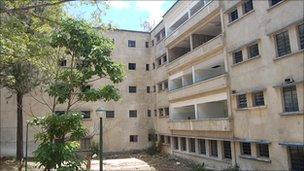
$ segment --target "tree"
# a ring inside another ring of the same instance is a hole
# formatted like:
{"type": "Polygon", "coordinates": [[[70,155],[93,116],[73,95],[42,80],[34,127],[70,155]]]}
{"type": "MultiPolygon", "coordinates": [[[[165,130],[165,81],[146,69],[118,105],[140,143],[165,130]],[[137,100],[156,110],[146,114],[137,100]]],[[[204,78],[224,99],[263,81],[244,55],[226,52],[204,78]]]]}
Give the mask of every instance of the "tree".
{"type": "Polygon", "coordinates": [[[78,146],[77,142],[85,135],[83,129],[80,123],[82,119],[76,114],[71,109],[73,105],[80,101],[96,101],[101,100],[106,101],[113,100],[117,101],[120,97],[118,90],[114,85],[122,81],[124,77],[124,71],[122,65],[114,62],[110,57],[112,51],[114,47],[112,40],[106,38],[83,21],[78,21],[71,19],[63,19],[61,23],[60,27],[53,32],[52,37],[52,46],[62,52],[63,58],[60,60],[67,60],[67,66],[60,69],[54,78],[54,80],[49,86],[46,91],[49,95],[55,99],[55,104],[66,104],[66,108],[65,113],[60,116],[56,115],[53,110],[52,115],[40,118],[35,118],[33,124],[42,127],[42,132],[36,134],[36,140],[41,143],[34,153],[35,160],[47,169],[67,169],[76,170],[80,169],[81,161],[77,160],[76,153],[78,146]],[[88,88],[89,84],[100,79],[108,79],[113,83],[104,85],[98,88],[88,88]]]}
{"type": "Polygon", "coordinates": [[[23,157],[23,105],[22,107],[23,96],[31,91],[42,82],[45,81],[41,73],[47,70],[45,67],[46,66],[46,59],[52,52],[52,48],[49,41],[50,39],[49,35],[56,22],[57,18],[61,16],[61,9],[59,6],[50,8],[39,7],[21,11],[17,11],[13,13],[7,12],[5,9],[18,6],[21,4],[33,4],[36,2],[28,1],[1,1],[1,13],[0,36],[1,36],[0,43],[0,86],[8,88],[11,92],[17,96],[17,129],[16,158],[19,162],[23,157]]]}

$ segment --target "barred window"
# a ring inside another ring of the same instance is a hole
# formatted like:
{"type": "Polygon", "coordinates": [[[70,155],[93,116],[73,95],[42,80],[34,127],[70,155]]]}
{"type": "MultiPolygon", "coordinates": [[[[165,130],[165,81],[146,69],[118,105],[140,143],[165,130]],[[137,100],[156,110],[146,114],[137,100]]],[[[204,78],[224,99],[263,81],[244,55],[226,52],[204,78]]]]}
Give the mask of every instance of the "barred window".
{"type": "Polygon", "coordinates": [[[195,140],[196,139],[192,138],[187,139],[189,140],[189,151],[193,153],[195,153],[196,152],[195,147],[196,149],[195,144],[195,140]]]}
{"type": "Polygon", "coordinates": [[[251,143],[246,142],[242,142],[241,145],[241,151],[242,155],[251,155],[251,143]]]}
{"type": "Polygon", "coordinates": [[[138,142],[138,135],[130,135],[130,142],[138,142]]]}
{"type": "Polygon", "coordinates": [[[217,157],[218,155],[217,145],[217,141],[215,140],[210,140],[210,156],[217,157]]]}
{"type": "Polygon", "coordinates": [[[169,107],[165,107],[167,108],[164,108],[165,112],[165,116],[169,116],[169,107]]]}
{"type": "Polygon", "coordinates": [[[287,112],[299,111],[297,96],[296,86],[289,86],[287,87],[283,87],[283,91],[284,107],[284,111],[287,112]]]}
{"type": "Polygon", "coordinates": [[[264,106],[265,104],[264,100],[263,91],[261,91],[253,93],[253,106],[264,106]]]}
{"type": "Polygon", "coordinates": [[[115,114],[115,112],[113,111],[106,111],[106,118],[114,118],[115,114]]]}
{"type": "Polygon", "coordinates": [[[136,93],[137,89],[136,86],[129,86],[129,93],[136,93]]]}
{"type": "Polygon", "coordinates": [[[232,158],[231,155],[231,143],[228,141],[223,141],[224,154],[224,158],[231,159],[232,158]]]}
{"type": "Polygon", "coordinates": [[[163,110],[164,112],[163,108],[160,108],[159,111],[159,116],[164,116],[163,110]]]}
{"type": "Polygon", "coordinates": [[[83,118],[86,119],[90,118],[90,113],[92,112],[88,111],[81,111],[83,118]]]}
{"type": "Polygon", "coordinates": [[[290,53],[291,53],[291,51],[289,37],[288,31],[286,31],[276,34],[275,38],[276,38],[277,51],[278,57],[286,55],[290,53]]]}
{"type": "Polygon", "coordinates": [[[129,117],[137,117],[137,110],[129,110],[129,117]]]}
{"type": "Polygon", "coordinates": [[[149,64],[146,64],[146,71],[149,71],[149,64]]]}
{"type": "Polygon", "coordinates": [[[259,50],[257,42],[256,44],[252,45],[248,47],[248,53],[249,51],[248,55],[248,58],[252,58],[258,56],[259,54],[259,50]]]}
{"type": "Polygon", "coordinates": [[[203,139],[198,139],[199,153],[202,154],[206,154],[206,147],[205,140],[203,139]]]}
{"type": "Polygon", "coordinates": [[[236,8],[234,11],[230,12],[229,17],[230,15],[230,22],[234,21],[234,20],[238,19],[238,12],[236,8]]]}
{"type": "Polygon", "coordinates": [[[244,14],[249,12],[253,10],[253,4],[252,0],[248,0],[244,2],[243,7],[243,12],[244,14]]]}
{"type": "Polygon", "coordinates": [[[150,93],[150,86],[145,87],[147,88],[147,93],[150,93]]]}
{"type": "Polygon", "coordinates": [[[238,108],[246,108],[247,106],[247,101],[246,94],[241,94],[237,96],[237,100],[238,108]]]}
{"type": "Polygon", "coordinates": [[[269,155],[269,149],[268,144],[257,144],[258,152],[258,156],[263,157],[267,157],[268,159],[269,155]]]}
{"type": "Polygon", "coordinates": [[[298,26],[298,33],[299,39],[300,49],[304,49],[304,24],[302,24],[298,26]]]}
{"type": "Polygon", "coordinates": [[[151,117],[151,110],[148,109],[147,112],[147,116],[150,117],[151,117]]]}
{"type": "Polygon", "coordinates": [[[186,138],[182,137],[180,139],[181,146],[181,150],[184,151],[186,151],[187,150],[186,145],[186,138]]]}
{"type": "Polygon", "coordinates": [[[239,63],[243,61],[243,57],[241,49],[240,51],[234,52],[233,56],[234,60],[235,65],[237,63],[239,63]]]}
{"type": "Polygon", "coordinates": [[[297,171],[304,170],[304,147],[298,146],[291,146],[293,147],[289,147],[290,160],[291,166],[291,170],[297,171]]]}

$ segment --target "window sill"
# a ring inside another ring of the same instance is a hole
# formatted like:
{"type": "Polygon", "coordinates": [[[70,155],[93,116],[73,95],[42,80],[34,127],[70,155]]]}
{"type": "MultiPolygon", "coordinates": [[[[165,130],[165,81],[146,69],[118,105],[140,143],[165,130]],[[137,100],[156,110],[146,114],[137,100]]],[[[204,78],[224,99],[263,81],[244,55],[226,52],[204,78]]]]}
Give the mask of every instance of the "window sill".
{"type": "Polygon", "coordinates": [[[255,59],[257,59],[261,57],[261,55],[256,56],[251,58],[249,58],[241,62],[233,64],[232,67],[234,67],[244,63],[246,63],[255,59]]]}
{"type": "Polygon", "coordinates": [[[244,14],[239,18],[233,21],[228,23],[227,26],[228,27],[239,21],[247,16],[252,13],[256,11],[254,9],[250,11],[245,14],[244,14]]]}
{"type": "Polygon", "coordinates": [[[268,12],[277,7],[278,6],[279,6],[284,3],[288,1],[286,0],[282,0],[282,1],[274,5],[270,6],[267,10],[267,12],[268,12]]]}
{"type": "Polygon", "coordinates": [[[245,155],[240,155],[239,157],[243,159],[246,159],[259,161],[264,162],[271,163],[271,160],[268,158],[256,157],[245,155]]]}
{"type": "Polygon", "coordinates": [[[304,111],[295,111],[293,112],[285,112],[279,113],[279,115],[284,116],[289,116],[300,115],[304,115],[304,111]]]}
{"type": "Polygon", "coordinates": [[[231,163],[232,160],[223,159],[217,158],[219,157],[208,156],[204,154],[192,153],[191,152],[176,150],[176,149],[172,151],[178,153],[192,156],[211,160],[219,161],[227,163],[231,163]]]}
{"type": "Polygon", "coordinates": [[[268,107],[265,105],[261,106],[257,106],[249,107],[246,109],[253,110],[262,109],[266,109],[268,107]]]}
{"type": "Polygon", "coordinates": [[[295,52],[290,53],[279,57],[278,56],[272,60],[275,62],[280,60],[283,59],[290,57],[299,53],[303,53],[304,51],[304,49],[300,49],[302,50],[299,50],[295,52]]]}

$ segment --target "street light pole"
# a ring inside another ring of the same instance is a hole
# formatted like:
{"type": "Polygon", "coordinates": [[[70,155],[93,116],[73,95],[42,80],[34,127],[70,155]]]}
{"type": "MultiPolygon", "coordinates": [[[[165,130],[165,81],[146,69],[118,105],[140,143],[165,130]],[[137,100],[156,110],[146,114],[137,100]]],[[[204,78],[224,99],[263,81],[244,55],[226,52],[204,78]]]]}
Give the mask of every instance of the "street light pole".
{"type": "Polygon", "coordinates": [[[102,117],[100,117],[100,128],[99,141],[99,145],[100,145],[99,149],[100,147],[99,151],[100,155],[99,153],[99,163],[100,169],[98,170],[103,171],[103,134],[102,117]]]}

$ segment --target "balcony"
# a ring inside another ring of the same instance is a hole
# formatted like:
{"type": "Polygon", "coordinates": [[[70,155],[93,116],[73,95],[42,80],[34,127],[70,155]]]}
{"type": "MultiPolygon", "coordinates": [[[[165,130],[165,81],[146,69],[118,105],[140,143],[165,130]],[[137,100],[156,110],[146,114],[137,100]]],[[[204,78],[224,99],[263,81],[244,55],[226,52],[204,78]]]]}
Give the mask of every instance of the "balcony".
{"type": "Polygon", "coordinates": [[[178,83],[177,85],[173,85],[175,89],[171,89],[169,92],[168,97],[169,101],[170,101],[187,97],[198,94],[202,93],[219,89],[227,87],[227,74],[221,74],[223,75],[216,76],[212,78],[210,78],[206,80],[202,80],[197,82],[193,84],[182,87],[181,79],[177,78],[176,83],[178,79],[178,83]]]}
{"type": "Polygon", "coordinates": [[[213,53],[218,53],[219,51],[223,46],[223,38],[222,34],[219,34],[219,35],[198,46],[194,49],[191,52],[189,49],[182,51],[184,53],[178,53],[181,54],[180,56],[176,55],[176,53],[172,55],[172,52],[169,52],[169,62],[171,62],[167,65],[167,69],[169,72],[179,70],[179,68],[195,61],[197,61],[213,53]],[[173,59],[172,57],[173,55],[173,59]]]}
{"type": "Polygon", "coordinates": [[[219,10],[219,1],[215,0],[210,2],[209,2],[194,13],[189,18],[188,15],[183,16],[178,23],[174,24],[170,28],[168,31],[169,35],[165,40],[165,44],[166,46],[175,42],[177,39],[178,38],[182,36],[187,36],[187,31],[191,29],[195,29],[199,27],[203,22],[207,21],[206,18],[210,16],[211,17],[213,17],[215,13],[219,10]]]}
{"type": "Polygon", "coordinates": [[[228,118],[209,118],[207,119],[200,119],[196,120],[194,119],[190,120],[174,121],[174,120],[169,121],[169,127],[171,130],[175,130],[194,131],[231,131],[231,124],[228,118]]]}

